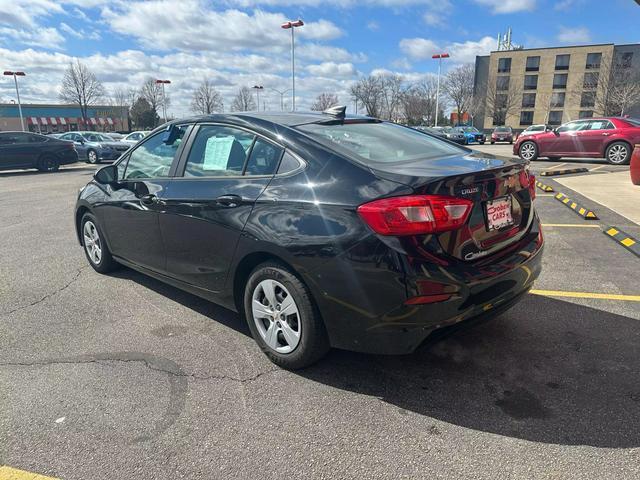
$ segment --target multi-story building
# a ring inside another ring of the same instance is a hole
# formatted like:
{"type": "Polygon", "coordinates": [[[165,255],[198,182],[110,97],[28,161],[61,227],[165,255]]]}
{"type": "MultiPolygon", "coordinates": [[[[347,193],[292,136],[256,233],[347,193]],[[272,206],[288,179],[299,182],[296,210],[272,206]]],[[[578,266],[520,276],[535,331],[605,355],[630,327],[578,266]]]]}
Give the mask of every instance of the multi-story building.
{"type": "MultiPolygon", "coordinates": [[[[474,95],[480,99],[474,122],[478,128],[490,129],[503,124],[520,131],[532,124],[558,125],[576,119],[604,115],[609,101],[607,96],[611,86],[614,70],[618,75],[625,69],[640,71],[640,44],[619,45],[609,44],[495,51],[486,56],[476,56],[476,67],[474,95]]],[[[632,115],[640,113],[636,105],[623,113],[632,115]]]]}
{"type": "MultiPolygon", "coordinates": [[[[127,107],[103,106],[94,105],[87,107],[86,118],[84,119],[79,105],[45,104],[22,104],[22,112],[25,130],[38,133],[52,133],[76,130],[119,131],[129,131],[127,107]]],[[[0,104],[0,131],[21,130],[20,112],[17,103],[0,104]]]]}

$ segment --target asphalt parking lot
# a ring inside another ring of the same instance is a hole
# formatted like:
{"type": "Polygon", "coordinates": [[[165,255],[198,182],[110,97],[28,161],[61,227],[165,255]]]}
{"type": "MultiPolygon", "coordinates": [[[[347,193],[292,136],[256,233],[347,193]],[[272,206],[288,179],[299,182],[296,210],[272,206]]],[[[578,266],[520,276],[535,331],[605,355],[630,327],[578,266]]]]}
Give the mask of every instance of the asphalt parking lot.
{"type": "MultiPolygon", "coordinates": [[[[74,234],[72,215],[77,189],[91,178],[93,168],[81,165],[52,174],[21,172],[0,174],[0,465],[63,479],[182,478],[467,478],[472,479],[543,478],[632,479],[640,474],[640,259],[601,233],[605,226],[613,225],[640,239],[640,226],[549,179],[545,182],[597,212],[600,220],[587,222],[556,199],[538,190],[538,210],[545,228],[544,270],[531,295],[497,320],[429,342],[413,355],[401,357],[370,356],[335,350],[315,367],[293,373],[277,369],[260,353],[238,315],[125,268],[112,276],[99,276],[88,265],[74,234]]],[[[596,175],[622,168],[593,160],[583,163],[596,175]]],[[[479,149],[510,156],[510,145],[484,146],[479,149]]],[[[550,162],[534,162],[534,171],[550,166],[550,162]]]]}

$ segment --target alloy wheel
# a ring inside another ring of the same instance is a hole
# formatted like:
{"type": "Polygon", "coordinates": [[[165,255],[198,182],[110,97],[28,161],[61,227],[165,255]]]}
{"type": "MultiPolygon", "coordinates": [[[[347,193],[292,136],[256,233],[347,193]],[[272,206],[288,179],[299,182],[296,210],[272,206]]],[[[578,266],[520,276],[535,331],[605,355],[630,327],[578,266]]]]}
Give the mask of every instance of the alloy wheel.
{"type": "Polygon", "coordinates": [[[521,146],[520,150],[520,154],[523,159],[527,160],[531,160],[535,155],[535,148],[534,144],[528,142],[521,146]]]}
{"type": "Polygon", "coordinates": [[[98,159],[96,152],[92,150],[91,149],[88,153],[88,159],[89,163],[93,164],[97,163],[98,159]]]}
{"type": "Polygon", "coordinates": [[[608,159],[611,163],[618,164],[623,163],[627,159],[628,153],[627,147],[621,144],[617,144],[612,146],[609,150],[608,155],[608,159]]]}
{"type": "Polygon", "coordinates": [[[254,290],[252,297],[252,314],[254,322],[262,339],[273,350],[282,354],[289,354],[298,346],[301,336],[301,327],[299,311],[294,299],[285,286],[279,282],[271,279],[267,279],[260,282],[254,290]]]}
{"type": "Polygon", "coordinates": [[[102,258],[102,245],[100,237],[96,227],[92,221],[89,220],[85,222],[83,230],[84,246],[87,254],[92,263],[99,265],[102,258]]]}

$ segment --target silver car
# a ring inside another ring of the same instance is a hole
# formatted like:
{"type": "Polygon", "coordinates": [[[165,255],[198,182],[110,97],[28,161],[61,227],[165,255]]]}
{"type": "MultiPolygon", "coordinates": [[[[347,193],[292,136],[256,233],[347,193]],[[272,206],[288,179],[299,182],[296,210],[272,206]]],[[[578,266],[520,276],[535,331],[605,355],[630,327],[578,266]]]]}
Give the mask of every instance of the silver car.
{"type": "Polygon", "coordinates": [[[113,161],[117,159],[130,148],[131,144],[119,141],[116,141],[101,133],[88,131],[80,131],[76,132],[69,132],[61,136],[60,139],[74,142],[80,160],[84,160],[92,164],[96,164],[105,161],[113,161]]]}

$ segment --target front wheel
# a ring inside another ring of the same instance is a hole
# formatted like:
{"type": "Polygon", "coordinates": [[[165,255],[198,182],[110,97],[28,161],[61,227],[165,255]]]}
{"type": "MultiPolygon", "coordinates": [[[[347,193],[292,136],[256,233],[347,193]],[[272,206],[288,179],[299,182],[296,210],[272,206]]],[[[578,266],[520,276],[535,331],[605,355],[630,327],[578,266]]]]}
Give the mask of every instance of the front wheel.
{"type": "Polygon", "coordinates": [[[245,288],[244,299],[244,312],[253,337],[263,351],[272,362],[283,368],[290,369],[300,369],[315,363],[327,353],[330,347],[324,324],[307,288],[289,269],[279,263],[269,262],[258,266],[251,274],[245,288]]]}
{"type": "Polygon", "coordinates": [[[86,256],[93,269],[100,273],[108,273],[118,268],[118,264],[113,258],[110,252],[95,218],[92,214],[86,213],[82,218],[81,222],[82,242],[86,256]]]}
{"type": "Polygon", "coordinates": [[[537,145],[531,141],[526,141],[521,144],[519,148],[519,155],[521,159],[528,161],[533,161],[537,159],[538,155],[537,145]]]}
{"type": "Polygon", "coordinates": [[[99,159],[97,154],[96,151],[92,150],[89,150],[87,153],[87,159],[88,163],[93,164],[97,164],[99,163],[99,159]]]}
{"type": "Polygon", "coordinates": [[[605,155],[607,161],[612,164],[617,165],[621,165],[628,164],[630,160],[631,150],[630,146],[624,142],[613,142],[607,149],[605,155]]]}

